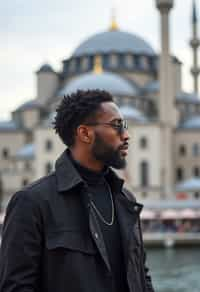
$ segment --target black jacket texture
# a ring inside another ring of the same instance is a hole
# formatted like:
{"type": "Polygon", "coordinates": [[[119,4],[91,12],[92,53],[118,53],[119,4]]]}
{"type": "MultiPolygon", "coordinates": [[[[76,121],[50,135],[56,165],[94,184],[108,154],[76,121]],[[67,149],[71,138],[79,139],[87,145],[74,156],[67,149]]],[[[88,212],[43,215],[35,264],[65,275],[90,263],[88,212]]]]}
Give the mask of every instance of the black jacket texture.
{"type": "MultiPolygon", "coordinates": [[[[0,254],[0,292],[114,292],[112,286],[112,274],[103,237],[96,214],[90,203],[90,195],[87,186],[79,175],[68,157],[66,150],[57,161],[55,171],[51,174],[26,187],[14,195],[8,205],[2,235],[2,240],[0,254]]],[[[123,181],[110,169],[107,178],[114,194],[116,212],[119,222],[129,292],[154,292],[146,264],[139,218],[142,205],[137,203],[132,194],[123,189],[123,181]]]]}

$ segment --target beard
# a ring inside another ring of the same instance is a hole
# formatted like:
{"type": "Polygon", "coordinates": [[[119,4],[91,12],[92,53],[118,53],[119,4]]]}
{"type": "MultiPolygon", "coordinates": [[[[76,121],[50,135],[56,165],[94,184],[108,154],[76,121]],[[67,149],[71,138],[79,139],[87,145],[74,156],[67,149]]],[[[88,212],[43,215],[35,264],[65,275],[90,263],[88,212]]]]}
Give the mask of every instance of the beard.
{"type": "Polygon", "coordinates": [[[116,149],[113,148],[113,146],[108,145],[101,137],[100,135],[96,133],[95,136],[95,140],[91,150],[93,155],[96,160],[103,162],[105,166],[109,166],[117,169],[121,169],[125,168],[126,164],[126,162],[125,158],[121,156],[120,150],[120,146],[116,149]]]}

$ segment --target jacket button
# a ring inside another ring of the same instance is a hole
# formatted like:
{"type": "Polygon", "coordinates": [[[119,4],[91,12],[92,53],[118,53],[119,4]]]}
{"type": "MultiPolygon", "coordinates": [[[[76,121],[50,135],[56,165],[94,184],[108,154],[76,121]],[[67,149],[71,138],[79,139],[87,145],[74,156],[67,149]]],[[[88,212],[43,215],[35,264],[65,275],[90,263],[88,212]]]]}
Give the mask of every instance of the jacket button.
{"type": "Polygon", "coordinates": [[[95,238],[98,239],[98,233],[94,233],[95,238]]]}

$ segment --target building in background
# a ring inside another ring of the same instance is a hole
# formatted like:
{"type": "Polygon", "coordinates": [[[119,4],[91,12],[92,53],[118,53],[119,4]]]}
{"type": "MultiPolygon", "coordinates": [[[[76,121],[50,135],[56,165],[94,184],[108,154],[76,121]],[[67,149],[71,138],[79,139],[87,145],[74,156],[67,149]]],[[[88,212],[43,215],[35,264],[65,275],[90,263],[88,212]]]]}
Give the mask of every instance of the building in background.
{"type": "Polygon", "coordinates": [[[63,60],[61,70],[57,73],[49,64],[45,64],[36,72],[37,84],[37,97],[18,107],[12,114],[11,121],[0,121],[0,178],[5,207],[11,195],[25,185],[42,176],[47,175],[53,170],[56,159],[65,148],[52,129],[52,122],[54,118],[56,106],[64,96],[80,89],[103,89],[108,91],[113,95],[123,114],[129,123],[129,128],[131,139],[127,168],[120,174],[126,178],[127,186],[142,200],[150,199],[156,200],[188,198],[198,200],[200,199],[200,99],[198,95],[198,77],[199,73],[198,60],[198,51],[199,43],[197,27],[198,22],[195,2],[193,2],[193,12],[192,19],[193,35],[190,43],[193,50],[193,57],[194,63],[191,71],[194,78],[194,92],[188,93],[182,91],[181,60],[171,54],[170,47],[169,16],[173,5],[173,0],[156,0],[155,4],[160,14],[161,24],[161,53],[156,52],[151,45],[138,35],[122,31],[113,17],[109,30],[91,36],[77,47],[69,58],[63,60]]]}

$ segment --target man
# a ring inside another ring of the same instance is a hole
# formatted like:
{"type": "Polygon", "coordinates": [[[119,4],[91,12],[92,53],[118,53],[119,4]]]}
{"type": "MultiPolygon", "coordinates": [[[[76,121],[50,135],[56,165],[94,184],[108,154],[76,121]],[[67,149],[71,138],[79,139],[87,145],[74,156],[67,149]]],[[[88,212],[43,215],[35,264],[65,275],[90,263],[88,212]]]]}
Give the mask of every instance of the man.
{"type": "Polygon", "coordinates": [[[134,197],[123,188],[123,181],[109,167],[119,169],[125,167],[129,138],[127,130],[127,125],[122,116],[111,95],[104,91],[94,90],[92,91],[80,91],[64,98],[57,110],[55,121],[55,130],[68,148],[57,161],[54,172],[20,191],[14,195],[8,206],[3,232],[0,262],[0,292],[115,292],[153,292],[150,275],[148,277],[139,220],[139,216],[142,206],[135,201],[134,197]]]}

